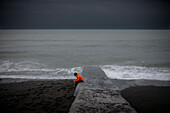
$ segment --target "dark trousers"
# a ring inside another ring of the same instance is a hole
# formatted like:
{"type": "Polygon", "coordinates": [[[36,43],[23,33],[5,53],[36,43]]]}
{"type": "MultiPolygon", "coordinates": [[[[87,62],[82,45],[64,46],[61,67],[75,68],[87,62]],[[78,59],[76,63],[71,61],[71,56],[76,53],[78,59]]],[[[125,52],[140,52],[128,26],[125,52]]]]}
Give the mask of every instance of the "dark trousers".
{"type": "Polygon", "coordinates": [[[80,80],[76,82],[75,83],[75,87],[79,84],[77,83],[83,82],[85,82],[80,80]]]}

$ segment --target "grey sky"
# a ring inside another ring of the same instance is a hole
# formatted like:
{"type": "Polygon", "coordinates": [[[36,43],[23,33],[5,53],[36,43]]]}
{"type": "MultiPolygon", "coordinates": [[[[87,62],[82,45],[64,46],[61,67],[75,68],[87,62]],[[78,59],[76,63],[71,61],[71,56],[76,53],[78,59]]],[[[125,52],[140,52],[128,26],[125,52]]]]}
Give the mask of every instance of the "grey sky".
{"type": "Polygon", "coordinates": [[[60,29],[64,28],[68,29],[77,28],[83,28],[88,29],[92,28],[97,29],[101,29],[110,28],[119,29],[123,28],[127,29],[129,28],[134,29],[138,28],[145,29],[165,29],[170,28],[170,4],[169,0],[0,0],[0,28],[21,28],[19,29],[26,28],[56,28],[60,29]]]}

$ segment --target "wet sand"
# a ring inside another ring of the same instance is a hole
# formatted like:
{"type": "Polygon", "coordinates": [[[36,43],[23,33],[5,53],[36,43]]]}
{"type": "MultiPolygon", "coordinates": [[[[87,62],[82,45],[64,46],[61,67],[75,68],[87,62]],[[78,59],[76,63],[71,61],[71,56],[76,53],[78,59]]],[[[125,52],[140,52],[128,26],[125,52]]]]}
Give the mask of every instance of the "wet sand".
{"type": "Polygon", "coordinates": [[[152,86],[138,86],[136,87],[132,87],[125,89],[121,92],[122,96],[130,103],[133,108],[135,108],[138,113],[170,113],[170,87],[166,87],[152,86]]]}
{"type": "Polygon", "coordinates": [[[0,83],[0,112],[3,113],[50,113],[68,113],[71,105],[75,97],[73,96],[74,92],[73,83],[74,85],[73,80],[56,80],[50,81],[47,80],[43,81],[28,81],[16,83],[0,83]]]}

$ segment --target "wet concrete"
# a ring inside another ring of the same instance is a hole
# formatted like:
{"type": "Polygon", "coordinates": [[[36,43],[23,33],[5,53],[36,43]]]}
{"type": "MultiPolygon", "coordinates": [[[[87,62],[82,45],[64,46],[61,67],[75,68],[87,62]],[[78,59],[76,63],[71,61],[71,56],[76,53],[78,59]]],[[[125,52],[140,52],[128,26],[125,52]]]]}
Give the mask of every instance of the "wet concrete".
{"type": "Polygon", "coordinates": [[[84,77],[85,81],[84,83],[80,83],[77,87],[74,94],[76,97],[70,109],[69,113],[136,113],[136,112],[130,105],[120,94],[119,90],[120,90],[118,86],[114,85],[110,79],[108,79],[104,72],[99,68],[97,67],[86,67],[83,69],[82,76],[84,77]]]}

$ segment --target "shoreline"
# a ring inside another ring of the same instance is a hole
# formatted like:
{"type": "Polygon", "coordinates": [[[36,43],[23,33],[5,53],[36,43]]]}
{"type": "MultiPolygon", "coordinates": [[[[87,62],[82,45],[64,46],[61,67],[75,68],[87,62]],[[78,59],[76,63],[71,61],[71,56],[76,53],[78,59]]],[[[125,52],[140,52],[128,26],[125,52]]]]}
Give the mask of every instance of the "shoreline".
{"type": "Polygon", "coordinates": [[[45,81],[43,82],[47,81],[52,81],[50,82],[58,81],[62,80],[60,81],[64,80],[63,81],[65,80],[72,81],[75,79],[31,79],[17,78],[0,78],[0,84],[3,83],[15,83],[26,82],[30,82],[28,81],[33,82],[34,80],[34,82],[38,81],[36,82],[41,81],[45,81]]]}

